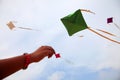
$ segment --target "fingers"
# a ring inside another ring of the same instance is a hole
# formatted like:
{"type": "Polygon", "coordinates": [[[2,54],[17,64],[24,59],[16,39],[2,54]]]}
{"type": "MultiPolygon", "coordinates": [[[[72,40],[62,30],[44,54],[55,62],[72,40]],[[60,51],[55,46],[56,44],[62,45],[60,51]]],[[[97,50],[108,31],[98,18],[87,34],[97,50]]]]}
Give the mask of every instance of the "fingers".
{"type": "Polygon", "coordinates": [[[53,54],[55,54],[55,50],[50,46],[41,46],[41,49],[45,50],[46,54],[47,57],[48,55],[48,58],[52,57],[53,54]]]}
{"type": "Polygon", "coordinates": [[[51,58],[53,55],[54,54],[48,54],[48,58],[51,58]]]}
{"type": "Polygon", "coordinates": [[[54,55],[52,54],[55,54],[55,50],[51,47],[48,47],[49,51],[48,56],[48,58],[50,58],[54,55]]]}
{"type": "Polygon", "coordinates": [[[40,47],[32,53],[31,54],[31,58],[32,62],[39,62],[41,60],[45,57],[51,58],[53,55],[54,53],[55,55],[55,50],[50,46],[42,46],[40,47]]]}

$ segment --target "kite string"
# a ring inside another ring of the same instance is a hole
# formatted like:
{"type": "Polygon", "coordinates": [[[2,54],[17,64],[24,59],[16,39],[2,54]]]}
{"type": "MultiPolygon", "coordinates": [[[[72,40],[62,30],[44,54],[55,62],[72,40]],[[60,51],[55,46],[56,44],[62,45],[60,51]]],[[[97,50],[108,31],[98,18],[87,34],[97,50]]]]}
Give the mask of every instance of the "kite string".
{"type": "Polygon", "coordinates": [[[71,61],[67,59],[63,58],[60,59],[62,59],[67,63],[73,65],[75,64],[71,61]]]}
{"type": "Polygon", "coordinates": [[[19,27],[18,28],[22,29],[33,30],[30,28],[19,27]]]}
{"type": "Polygon", "coordinates": [[[120,31],[120,27],[115,23],[112,23],[117,27],[120,31]]]}
{"type": "Polygon", "coordinates": [[[73,62],[60,56],[60,54],[59,53],[55,53],[55,57],[57,58],[61,58],[62,59],[66,62],[70,64],[75,64],[73,62]]]}
{"type": "Polygon", "coordinates": [[[28,28],[20,27],[16,27],[22,29],[30,30],[41,31],[39,30],[28,28]]]}
{"type": "Polygon", "coordinates": [[[93,32],[102,37],[113,42],[120,44],[120,42],[117,41],[109,38],[97,32],[89,27],[88,26],[88,30],[92,31],[93,32]]]}

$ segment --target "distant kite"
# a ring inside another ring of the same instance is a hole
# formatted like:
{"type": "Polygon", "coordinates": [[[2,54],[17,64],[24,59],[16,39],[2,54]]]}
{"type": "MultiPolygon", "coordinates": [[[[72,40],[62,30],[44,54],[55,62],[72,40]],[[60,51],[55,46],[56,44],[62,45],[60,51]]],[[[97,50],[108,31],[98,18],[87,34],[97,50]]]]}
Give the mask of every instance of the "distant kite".
{"type": "MultiPolygon", "coordinates": [[[[117,41],[107,37],[99,33],[93,29],[89,27],[88,26],[85,21],[81,12],[82,11],[86,11],[87,12],[94,13],[89,10],[79,9],[72,14],[66,16],[62,18],[61,19],[61,20],[68,32],[69,36],[71,36],[76,33],[83,30],[87,29],[91,31],[104,38],[113,42],[120,44],[120,42],[117,41]]],[[[112,35],[114,35],[106,31],[100,30],[98,30],[108,34],[112,35]]]]}
{"type": "Polygon", "coordinates": [[[28,30],[33,30],[38,31],[40,30],[36,30],[31,28],[20,27],[16,27],[14,23],[11,21],[10,20],[7,24],[7,25],[11,31],[12,30],[15,28],[18,28],[28,30]]]}
{"type": "Polygon", "coordinates": [[[107,24],[113,23],[116,27],[118,29],[119,29],[120,32],[120,27],[118,26],[119,25],[114,22],[114,18],[112,17],[108,18],[107,19],[107,24]]]}

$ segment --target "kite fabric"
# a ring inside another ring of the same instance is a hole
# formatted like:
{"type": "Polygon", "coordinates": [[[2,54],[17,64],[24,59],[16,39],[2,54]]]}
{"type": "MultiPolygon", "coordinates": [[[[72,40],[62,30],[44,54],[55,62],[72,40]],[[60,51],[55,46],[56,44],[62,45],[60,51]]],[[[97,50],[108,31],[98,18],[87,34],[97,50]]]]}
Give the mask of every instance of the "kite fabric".
{"type": "Polygon", "coordinates": [[[60,58],[61,57],[59,53],[55,54],[56,59],[57,58],[60,58]]]}
{"type": "Polygon", "coordinates": [[[113,21],[113,17],[109,18],[107,18],[107,23],[112,23],[113,21]]]}
{"type": "Polygon", "coordinates": [[[11,30],[15,28],[15,25],[10,21],[11,22],[7,23],[7,26],[10,28],[8,29],[12,29],[11,30]]]}
{"type": "Polygon", "coordinates": [[[12,21],[9,21],[7,24],[7,25],[11,31],[12,30],[15,28],[23,29],[28,30],[33,30],[38,31],[40,30],[37,30],[29,28],[20,27],[16,27],[12,21]]]}
{"type": "MultiPolygon", "coordinates": [[[[86,22],[85,21],[81,12],[81,9],[79,9],[72,14],[66,16],[62,18],[61,19],[61,20],[65,27],[69,35],[70,36],[71,36],[76,33],[83,30],[87,29],[102,37],[113,42],[120,44],[120,42],[117,41],[109,38],[99,33],[87,26],[86,22]]],[[[106,31],[102,31],[102,32],[110,34],[111,33],[109,33],[106,31]]],[[[82,10],[83,10],[83,9],[82,8],[82,10]]],[[[110,22],[110,21],[109,20],[109,22],[110,22]]]]}
{"type": "Polygon", "coordinates": [[[71,36],[75,33],[77,32],[88,28],[86,23],[83,17],[80,9],[78,10],[74,13],[70,15],[66,16],[62,18],[61,19],[62,22],[66,28],[68,32],[69,36],[71,36]]]}

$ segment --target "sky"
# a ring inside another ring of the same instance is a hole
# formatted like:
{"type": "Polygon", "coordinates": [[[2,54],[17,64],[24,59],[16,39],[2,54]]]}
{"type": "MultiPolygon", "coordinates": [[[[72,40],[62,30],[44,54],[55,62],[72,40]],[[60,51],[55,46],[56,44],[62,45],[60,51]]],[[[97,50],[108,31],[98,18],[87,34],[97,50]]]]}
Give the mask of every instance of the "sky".
{"type": "Polygon", "coordinates": [[[72,36],[69,36],[66,29],[60,20],[62,18],[67,15],[72,13],[79,9],[87,9],[92,11],[96,13],[95,15],[90,13],[82,12],[82,13],[87,24],[89,26],[93,29],[100,29],[108,31],[117,35],[119,37],[112,37],[108,35],[101,32],[100,33],[111,38],[116,40],[120,42],[120,32],[113,23],[107,25],[106,20],[109,16],[114,18],[114,22],[118,25],[120,25],[120,11],[119,9],[120,5],[120,0],[65,0],[0,0],[0,59],[21,55],[26,52],[30,53],[37,49],[39,47],[45,45],[51,46],[55,49],[56,53],[60,53],[62,58],[56,59],[54,55],[52,58],[48,59],[47,57],[43,60],[41,62],[37,63],[30,64],[28,68],[25,70],[21,70],[4,79],[5,80],[120,80],[120,62],[119,64],[120,58],[120,44],[115,43],[105,39],[88,30],[87,29],[82,31],[78,32],[72,36]],[[15,30],[10,30],[6,24],[10,21],[14,21],[13,22],[16,26],[15,30]],[[23,30],[16,27],[21,27],[37,29],[38,31],[23,30]],[[79,36],[83,36],[84,37],[79,37],[79,36]]]}

